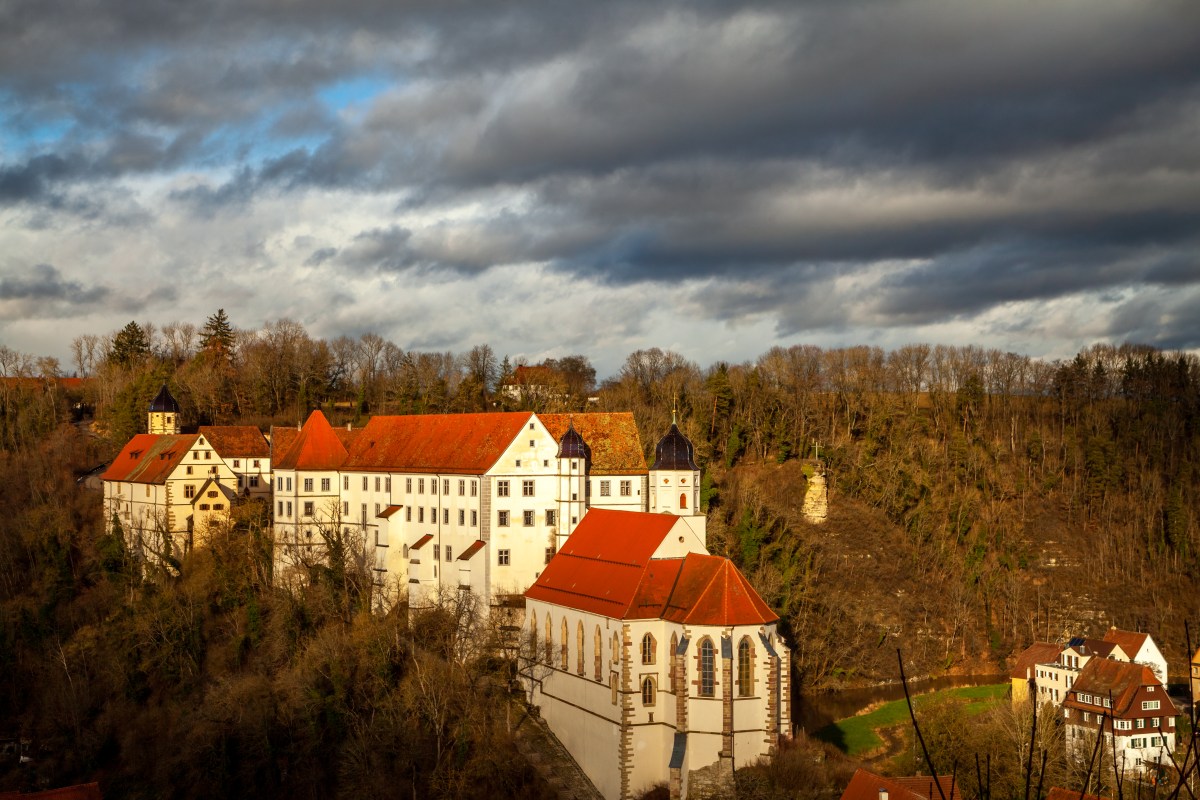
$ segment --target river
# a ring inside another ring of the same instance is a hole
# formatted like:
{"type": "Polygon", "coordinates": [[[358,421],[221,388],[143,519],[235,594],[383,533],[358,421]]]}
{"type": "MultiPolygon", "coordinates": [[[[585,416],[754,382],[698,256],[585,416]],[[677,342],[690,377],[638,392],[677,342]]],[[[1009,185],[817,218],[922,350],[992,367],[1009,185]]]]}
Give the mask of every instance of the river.
{"type": "MultiPolygon", "coordinates": [[[[795,707],[794,720],[797,731],[804,730],[810,734],[835,721],[849,717],[876,703],[903,699],[904,692],[900,682],[884,685],[805,695],[800,696],[795,707]]],[[[1010,680],[1006,674],[990,674],[986,675],[953,675],[909,681],[909,691],[914,696],[943,689],[1006,683],[1010,680]]]]}

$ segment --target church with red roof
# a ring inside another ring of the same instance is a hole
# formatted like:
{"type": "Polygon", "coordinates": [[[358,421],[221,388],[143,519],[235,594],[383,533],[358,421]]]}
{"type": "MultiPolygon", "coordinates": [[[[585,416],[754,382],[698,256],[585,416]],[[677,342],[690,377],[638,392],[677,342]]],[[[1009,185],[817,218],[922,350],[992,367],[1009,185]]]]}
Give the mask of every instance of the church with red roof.
{"type": "Polygon", "coordinates": [[[605,798],[629,798],[658,783],[668,783],[672,797],[686,797],[693,773],[703,771],[707,783],[774,752],[781,738],[790,734],[790,650],[777,629],[778,617],[730,560],[707,554],[702,529],[688,517],[669,514],[591,509],[526,593],[526,616],[522,676],[532,703],[605,798]]]}

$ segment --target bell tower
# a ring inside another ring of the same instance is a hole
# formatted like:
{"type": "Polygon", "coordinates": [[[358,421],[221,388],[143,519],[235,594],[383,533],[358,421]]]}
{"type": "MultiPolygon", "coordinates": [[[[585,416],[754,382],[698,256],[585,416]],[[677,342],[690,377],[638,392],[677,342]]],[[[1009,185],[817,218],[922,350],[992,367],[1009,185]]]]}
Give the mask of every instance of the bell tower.
{"type": "Polygon", "coordinates": [[[149,406],[148,419],[148,433],[155,434],[180,434],[179,413],[179,406],[164,383],[159,392],[149,406]]]}
{"type": "Polygon", "coordinates": [[[705,519],[699,508],[700,471],[694,460],[694,449],[692,443],[678,428],[675,411],[673,409],[671,426],[665,436],[658,442],[655,452],[655,460],[649,471],[649,511],[653,513],[666,513],[690,518],[698,522],[703,532],[705,519]]]}

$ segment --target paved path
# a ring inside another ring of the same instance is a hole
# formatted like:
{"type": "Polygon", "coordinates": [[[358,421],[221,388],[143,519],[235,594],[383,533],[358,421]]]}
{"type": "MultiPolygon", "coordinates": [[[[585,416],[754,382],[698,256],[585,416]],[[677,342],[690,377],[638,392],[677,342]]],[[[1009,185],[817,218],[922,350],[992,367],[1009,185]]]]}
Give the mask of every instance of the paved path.
{"type": "Polygon", "coordinates": [[[530,717],[527,707],[522,703],[513,701],[514,734],[518,750],[552,788],[561,800],[605,800],[601,794],[559,741],[540,718],[530,717]]]}

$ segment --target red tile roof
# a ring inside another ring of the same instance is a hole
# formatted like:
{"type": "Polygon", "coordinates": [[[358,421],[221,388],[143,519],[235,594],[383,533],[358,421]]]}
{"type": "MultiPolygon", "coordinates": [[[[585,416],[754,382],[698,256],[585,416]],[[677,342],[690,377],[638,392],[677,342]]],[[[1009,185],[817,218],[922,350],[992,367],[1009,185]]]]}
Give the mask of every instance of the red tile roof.
{"type": "Polygon", "coordinates": [[[410,550],[415,550],[419,549],[433,539],[433,534],[426,534],[421,537],[415,544],[411,546],[410,550]]]}
{"type": "MultiPolygon", "coordinates": [[[[1081,795],[1079,790],[1070,790],[1059,787],[1052,787],[1046,797],[1046,800],[1081,800],[1081,795]]],[[[1111,798],[1090,794],[1082,794],[1082,800],[1111,800],[1111,798]]]]}
{"type": "Polygon", "coordinates": [[[1093,658],[1084,665],[1063,702],[1063,706],[1096,712],[1096,704],[1080,703],[1079,694],[1087,694],[1105,699],[1112,697],[1111,715],[1118,718],[1155,717],[1169,716],[1175,712],[1175,708],[1162,684],[1149,667],[1131,662],[1117,661],[1105,658],[1093,658]],[[1137,702],[1146,694],[1143,687],[1154,687],[1154,692],[1147,699],[1160,700],[1160,708],[1143,712],[1137,702]]]}
{"type": "MultiPolygon", "coordinates": [[[[888,791],[888,800],[940,800],[941,796],[934,784],[935,778],[928,776],[893,778],[881,776],[859,767],[841,796],[841,800],[879,800],[881,790],[888,791]]],[[[948,800],[959,800],[960,796],[959,788],[950,776],[942,776],[937,779],[948,800]]]]}
{"type": "Polygon", "coordinates": [[[1113,643],[1119,646],[1129,659],[1135,658],[1149,636],[1148,634],[1122,630],[1111,626],[1104,636],[1102,641],[1113,643]]]}
{"type": "Polygon", "coordinates": [[[390,505],[376,516],[379,518],[387,519],[404,507],[401,505],[390,505]]]}
{"type": "Polygon", "coordinates": [[[270,441],[271,457],[273,465],[285,454],[298,437],[300,432],[299,428],[288,426],[272,426],[270,433],[270,441]]]}
{"type": "Polygon", "coordinates": [[[710,625],[735,625],[768,623],[778,619],[732,563],[723,558],[693,552],[682,558],[660,559],[650,558],[680,518],[671,515],[591,509],[526,594],[529,598],[616,618],[631,619],[661,618],[680,623],[710,625]]]}
{"type": "Polygon", "coordinates": [[[101,476],[101,480],[153,484],[162,484],[176,467],[180,464],[197,439],[197,434],[166,435],[156,434],[137,434],[130,440],[101,476]]]}
{"type": "Polygon", "coordinates": [[[343,468],[352,471],[399,471],[422,473],[482,474],[493,466],[533,416],[528,412],[502,413],[384,416],[374,417],[358,434],[343,468]]]}
{"type": "Polygon", "coordinates": [[[477,540],[471,544],[459,555],[458,560],[461,561],[467,561],[482,549],[485,547],[486,543],[480,540],[477,540]]]}
{"type": "Polygon", "coordinates": [[[341,439],[334,431],[321,411],[315,410],[310,416],[289,449],[273,465],[273,469],[298,470],[339,470],[347,459],[347,449],[341,439]]]}
{"type": "Polygon", "coordinates": [[[224,458],[242,457],[247,458],[270,458],[270,447],[261,431],[256,426],[201,426],[198,431],[213,447],[216,452],[224,458]]]}
{"type": "Polygon", "coordinates": [[[98,783],[91,783],[29,793],[11,792],[0,792],[0,800],[9,800],[9,798],[25,800],[103,800],[98,783]]]}
{"type": "Polygon", "coordinates": [[[645,457],[635,420],[631,412],[608,413],[550,414],[538,414],[538,418],[558,442],[572,423],[591,450],[591,474],[632,474],[643,475],[647,473],[645,457]]]}
{"type": "Polygon", "coordinates": [[[1048,663],[1056,661],[1063,648],[1061,645],[1045,642],[1036,642],[1018,655],[1010,674],[1011,679],[1024,679],[1037,676],[1033,671],[1037,663],[1048,663]]]}

